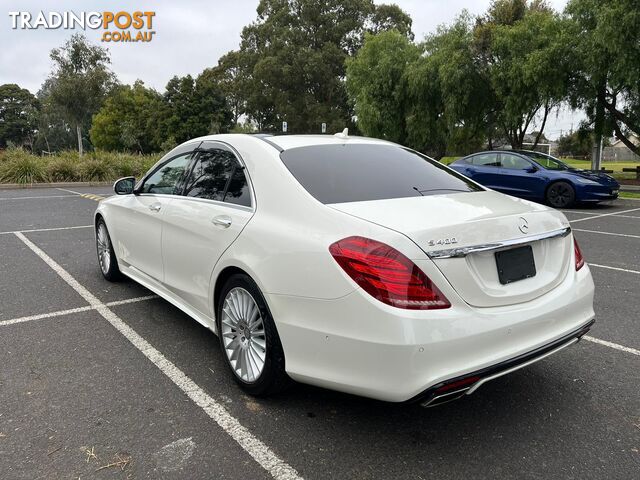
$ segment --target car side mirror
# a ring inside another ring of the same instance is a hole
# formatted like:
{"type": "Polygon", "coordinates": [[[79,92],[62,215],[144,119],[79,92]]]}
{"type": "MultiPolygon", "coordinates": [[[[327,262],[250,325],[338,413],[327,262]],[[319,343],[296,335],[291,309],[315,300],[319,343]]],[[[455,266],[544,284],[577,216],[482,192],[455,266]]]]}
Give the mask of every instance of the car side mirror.
{"type": "Polygon", "coordinates": [[[119,179],[115,182],[113,187],[114,191],[117,195],[126,195],[134,193],[135,181],[135,177],[126,177],[119,179]]]}
{"type": "Polygon", "coordinates": [[[531,166],[527,168],[524,170],[528,173],[534,173],[538,171],[538,168],[534,166],[531,166]]]}

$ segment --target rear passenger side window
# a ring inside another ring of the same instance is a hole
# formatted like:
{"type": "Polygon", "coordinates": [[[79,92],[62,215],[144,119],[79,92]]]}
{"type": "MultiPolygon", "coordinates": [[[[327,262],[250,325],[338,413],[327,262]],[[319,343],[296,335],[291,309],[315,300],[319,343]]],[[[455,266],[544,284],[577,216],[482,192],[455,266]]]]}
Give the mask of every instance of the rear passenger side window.
{"type": "Polygon", "coordinates": [[[472,164],[474,165],[492,167],[499,167],[500,163],[498,159],[498,154],[494,153],[488,153],[476,155],[472,157],[472,164]]]}
{"type": "Polygon", "coordinates": [[[185,183],[184,195],[186,196],[226,202],[247,206],[251,206],[251,199],[249,189],[243,169],[233,153],[221,148],[211,148],[199,153],[194,165],[185,183]]]}

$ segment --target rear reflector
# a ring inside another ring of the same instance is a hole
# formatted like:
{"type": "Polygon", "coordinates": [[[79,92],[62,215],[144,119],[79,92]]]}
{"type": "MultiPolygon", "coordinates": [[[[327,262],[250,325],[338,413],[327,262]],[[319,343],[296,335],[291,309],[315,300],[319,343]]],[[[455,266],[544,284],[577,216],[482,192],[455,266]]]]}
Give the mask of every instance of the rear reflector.
{"type": "Polygon", "coordinates": [[[480,376],[472,376],[443,385],[445,386],[440,387],[436,390],[436,394],[441,394],[446,392],[455,390],[466,387],[466,388],[470,388],[470,386],[480,380],[480,376]]]}
{"type": "Polygon", "coordinates": [[[584,265],[585,261],[581,251],[575,237],[574,238],[574,247],[575,263],[575,267],[576,271],[580,270],[584,265]]]}
{"type": "Polygon", "coordinates": [[[445,296],[413,262],[397,250],[383,243],[363,237],[353,236],[341,240],[332,244],[329,248],[330,253],[336,261],[343,269],[363,290],[384,303],[398,308],[419,310],[440,309],[449,308],[451,305],[445,296]]]}

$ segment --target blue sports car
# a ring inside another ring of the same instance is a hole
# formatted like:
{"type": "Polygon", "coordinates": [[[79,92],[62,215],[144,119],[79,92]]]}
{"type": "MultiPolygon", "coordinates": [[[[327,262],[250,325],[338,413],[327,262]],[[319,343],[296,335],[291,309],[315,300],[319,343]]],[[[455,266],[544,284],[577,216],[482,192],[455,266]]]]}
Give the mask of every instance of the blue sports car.
{"type": "Polygon", "coordinates": [[[570,207],[577,202],[598,202],[618,198],[619,183],[609,175],[599,172],[574,168],[551,156],[533,151],[513,150],[515,151],[487,151],[473,154],[457,160],[448,166],[485,186],[500,192],[529,200],[545,202],[556,208],[570,207]]]}

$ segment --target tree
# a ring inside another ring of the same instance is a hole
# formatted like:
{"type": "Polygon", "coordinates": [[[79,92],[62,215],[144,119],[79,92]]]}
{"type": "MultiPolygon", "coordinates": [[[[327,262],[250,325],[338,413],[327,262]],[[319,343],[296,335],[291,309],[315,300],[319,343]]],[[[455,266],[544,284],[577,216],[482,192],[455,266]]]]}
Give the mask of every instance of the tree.
{"type": "Polygon", "coordinates": [[[593,141],[592,136],[592,131],[584,129],[580,129],[575,131],[561,136],[558,140],[558,155],[565,157],[569,156],[574,157],[588,157],[591,153],[592,145],[593,141]]]}
{"type": "Polygon", "coordinates": [[[358,120],[358,127],[364,134],[404,144],[407,139],[407,128],[406,121],[408,105],[406,74],[407,67],[420,57],[420,49],[408,40],[406,36],[395,30],[391,30],[375,35],[367,35],[363,46],[356,55],[347,61],[347,90],[355,105],[355,110],[358,120]]]}
{"type": "Polygon", "coordinates": [[[371,24],[368,29],[368,33],[377,34],[386,31],[396,30],[413,42],[414,35],[411,29],[412,25],[412,20],[410,16],[395,4],[379,4],[374,10],[370,20],[371,24]]]}
{"type": "Polygon", "coordinates": [[[90,135],[94,147],[106,150],[129,151],[148,153],[160,150],[165,134],[160,122],[166,112],[162,96],[153,89],[146,88],[142,81],[136,81],[133,86],[123,86],[116,88],[106,100],[100,110],[94,115],[90,135]]]}
{"type": "MultiPolygon", "coordinates": [[[[474,30],[474,49],[479,70],[492,91],[492,111],[489,115],[514,148],[521,148],[527,130],[536,125],[539,133],[543,134],[548,114],[566,98],[566,87],[571,69],[571,59],[566,44],[565,24],[543,1],[527,2],[523,0],[498,0],[493,3],[484,17],[479,18],[474,30]],[[539,115],[543,118],[540,125],[534,124],[539,115]]],[[[540,140],[539,134],[534,143],[540,140]]]]}
{"type": "Polygon", "coordinates": [[[449,152],[464,154],[479,149],[485,138],[489,138],[490,145],[493,134],[494,94],[486,74],[478,63],[474,46],[474,30],[475,20],[464,11],[451,26],[440,27],[435,34],[427,38],[423,45],[424,53],[409,69],[407,76],[411,107],[408,120],[410,143],[416,148],[438,158],[449,152]]]}
{"type": "MultiPolygon", "coordinates": [[[[598,151],[603,137],[608,136],[611,132],[636,154],[640,153],[640,147],[632,143],[625,134],[629,131],[640,133],[640,11],[637,0],[571,0],[564,11],[568,15],[570,31],[574,39],[572,43],[572,56],[576,73],[571,82],[571,102],[573,107],[583,108],[588,116],[588,124],[593,126],[598,151]]],[[[599,155],[595,155],[592,169],[599,169],[599,155]]]]}
{"type": "Polygon", "coordinates": [[[172,137],[177,143],[181,143],[191,138],[211,134],[227,132],[231,127],[232,114],[227,105],[220,86],[215,78],[205,71],[194,80],[190,75],[183,77],[174,77],[168,82],[164,96],[166,111],[165,125],[167,138],[172,137]]]}
{"type": "Polygon", "coordinates": [[[345,60],[359,49],[368,30],[377,32],[397,27],[401,31],[410,34],[410,18],[397,7],[375,6],[372,0],[261,0],[257,9],[257,20],[243,29],[240,50],[229,54],[233,59],[232,65],[237,65],[242,74],[233,76],[243,83],[233,90],[243,93],[241,102],[245,107],[245,113],[263,130],[279,130],[282,121],[287,121],[290,133],[319,132],[322,123],[326,123],[329,131],[341,130],[351,124],[352,111],[348,101],[345,86],[345,60]],[[374,14],[381,9],[378,16],[374,18],[374,14]]]}
{"type": "Polygon", "coordinates": [[[232,121],[234,126],[238,126],[241,116],[246,112],[247,80],[244,75],[244,70],[242,62],[243,58],[240,52],[232,51],[224,55],[220,58],[216,67],[206,70],[201,74],[206,77],[210,77],[211,81],[217,82],[222,92],[226,99],[227,105],[232,113],[232,121]]]}
{"type": "Polygon", "coordinates": [[[107,49],[90,44],[82,34],[74,34],[63,46],[52,50],[50,56],[54,63],[54,69],[45,83],[45,89],[49,92],[51,104],[57,108],[68,122],[75,127],[79,154],[81,157],[83,152],[82,135],[83,128],[89,124],[92,116],[100,107],[104,99],[116,83],[115,75],[107,68],[110,61],[107,49]]]}
{"type": "Polygon", "coordinates": [[[26,89],[21,88],[15,84],[5,84],[0,86],[0,147],[6,148],[9,143],[19,146],[27,142],[31,144],[37,128],[37,124],[39,105],[37,98],[26,89]]]}

